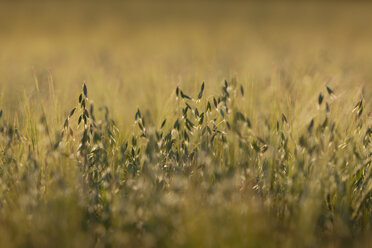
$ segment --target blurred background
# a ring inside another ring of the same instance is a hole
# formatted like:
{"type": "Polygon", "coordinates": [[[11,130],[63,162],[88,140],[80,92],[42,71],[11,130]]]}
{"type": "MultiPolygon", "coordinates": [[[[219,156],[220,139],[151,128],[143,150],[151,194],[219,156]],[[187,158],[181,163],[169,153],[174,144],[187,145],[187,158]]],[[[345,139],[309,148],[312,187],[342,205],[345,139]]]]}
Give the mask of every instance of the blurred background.
{"type": "Polygon", "coordinates": [[[190,94],[195,94],[202,81],[206,82],[207,95],[219,91],[224,80],[236,80],[247,88],[248,99],[247,108],[255,117],[254,109],[277,108],[286,108],[289,116],[305,114],[310,101],[312,105],[318,94],[328,84],[341,96],[347,91],[352,101],[359,99],[361,94],[366,98],[371,97],[372,65],[372,5],[367,2],[254,2],[246,3],[241,1],[187,2],[132,2],[128,3],[99,1],[79,2],[29,1],[25,2],[1,1],[0,6],[0,105],[5,110],[4,114],[22,123],[25,115],[31,115],[39,110],[34,104],[40,99],[54,120],[62,125],[62,119],[75,104],[83,81],[87,82],[90,97],[97,105],[107,105],[121,125],[126,125],[132,120],[137,107],[151,112],[156,121],[169,110],[165,107],[173,98],[175,86],[180,85],[190,94]],[[39,83],[40,95],[36,91],[35,78],[39,83]]]}

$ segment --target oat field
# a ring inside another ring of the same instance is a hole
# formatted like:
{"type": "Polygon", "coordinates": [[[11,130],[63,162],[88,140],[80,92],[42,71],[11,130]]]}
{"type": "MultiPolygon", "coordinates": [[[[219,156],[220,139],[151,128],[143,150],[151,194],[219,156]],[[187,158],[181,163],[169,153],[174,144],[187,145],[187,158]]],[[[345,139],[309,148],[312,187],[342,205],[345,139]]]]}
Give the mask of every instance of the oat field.
{"type": "Polygon", "coordinates": [[[371,247],[372,241],[372,11],[372,5],[367,2],[254,2],[230,1],[172,2],[66,1],[1,1],[0,6],[0,247],[291,247],[371,247]]]}

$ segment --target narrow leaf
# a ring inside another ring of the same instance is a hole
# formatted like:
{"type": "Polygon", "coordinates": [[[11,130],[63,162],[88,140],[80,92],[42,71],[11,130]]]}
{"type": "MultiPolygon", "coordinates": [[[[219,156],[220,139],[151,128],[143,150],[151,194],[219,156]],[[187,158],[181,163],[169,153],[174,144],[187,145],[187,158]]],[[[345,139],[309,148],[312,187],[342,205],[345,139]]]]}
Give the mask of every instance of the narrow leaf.
{"type": "Polygon", "coordinates": [[[201,99],[203,94],[205,84],[204,83],[203,81],[201,88],[201,89],[198,95],[198,99],[201,99]]]}
{"type": "Polygon", "coordinates": [[[70,113],[69,116],[69,117],[73,117],[72,116],[74,113],[76,109],[77,108],[73,108],[70,113]]]}
{"type": "Polygon", "coordinates": [[[318,104],[321,105],[323,101],[324,96],[320,93],[318,99],[318,104]]]}
{"type": "Polygon", "coordinates": [[[87,87],[85,83],[84,82],[83,88],[83,92],[86,98],[87,96],[88,98],[87,92],[88,94],[87,89],[87,87]]]}
{"type": "Polygon", "coordinates": [[[179,92],[181,93],[181,97],[187,99],[191,100],[191,97],[187,96],[189,95],[184,94],[182,90],[179,92]]]}
{"type": "Polygon", "coordinates": [[[166,122],[166,120],[165,118],[161,125],[161,128],[163,128],[166,122]]]}
{"type": "Polygon", "coordinates": [[[329,95],[335,94],[334,93],[334,91],[330,88],[327,86],[326,87],[327,91],[329,95]]]}

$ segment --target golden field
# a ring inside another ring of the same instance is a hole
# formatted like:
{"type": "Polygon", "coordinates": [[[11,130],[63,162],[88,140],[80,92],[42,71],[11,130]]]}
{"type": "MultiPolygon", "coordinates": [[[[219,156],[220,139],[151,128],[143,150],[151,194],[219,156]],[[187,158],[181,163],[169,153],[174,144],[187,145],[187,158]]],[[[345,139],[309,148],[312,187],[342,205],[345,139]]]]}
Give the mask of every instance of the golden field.
{"type": "Polygon", "coordinates": [[[0,2],[0,180],[0,247],[291,247],[368,247],[371,241],[372,179],[371,157],[372,35],[372,5],[365,2],[302,2],[212,2],[159,2],[60,3],[59,2],[0,2]]]}

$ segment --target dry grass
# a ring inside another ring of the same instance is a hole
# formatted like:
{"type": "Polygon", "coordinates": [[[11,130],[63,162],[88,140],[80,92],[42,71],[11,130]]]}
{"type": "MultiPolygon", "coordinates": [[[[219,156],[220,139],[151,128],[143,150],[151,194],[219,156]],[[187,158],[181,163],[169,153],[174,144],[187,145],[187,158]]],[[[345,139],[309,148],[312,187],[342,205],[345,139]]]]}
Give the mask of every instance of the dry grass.
{"type": "Polygon", "coordinates": [[[126,4],[61,4],[53,3],[0,3],[0,201],[0,246],[7,247],[123,247],[369,247],[371,230],[372,191],[371,144],[372,35],[368,28],[372,23],[371,6],[366,3],[251,4],[233,3],[196,4],[148,3],[126,4]]]}

